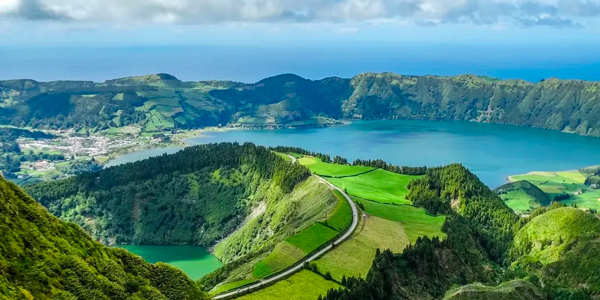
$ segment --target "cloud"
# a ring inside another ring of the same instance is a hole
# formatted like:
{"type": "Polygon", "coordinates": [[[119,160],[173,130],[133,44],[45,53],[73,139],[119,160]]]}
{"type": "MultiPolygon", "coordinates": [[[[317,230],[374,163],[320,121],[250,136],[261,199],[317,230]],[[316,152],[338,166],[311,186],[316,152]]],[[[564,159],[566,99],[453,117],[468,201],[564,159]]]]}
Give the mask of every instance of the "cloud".
{"type": "Polygon", "coordinates": [[[572,27],[579,27],[583,24],[596,22],[600,15],[600,0],[349,0],[149,0],[16,0],[0,0],[0,19],[12,18],[28,21],[54,21],[80,23],[109,23],[115,26],[153,24],[208,24],[231,23],[347,23],[389,21],[405,24],[409,23],[421,26],[436,26],[440,24],[467,24],[492,27],[510,25],[523,27],[546,26],[559,28],[572,27]]]}

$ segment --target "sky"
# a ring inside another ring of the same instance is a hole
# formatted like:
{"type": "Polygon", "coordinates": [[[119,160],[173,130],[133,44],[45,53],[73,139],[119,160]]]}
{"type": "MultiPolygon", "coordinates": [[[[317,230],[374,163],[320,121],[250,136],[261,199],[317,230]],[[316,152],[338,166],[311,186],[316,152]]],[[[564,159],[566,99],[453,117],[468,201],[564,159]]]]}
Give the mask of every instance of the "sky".
{"type": "Polygon", "coordinates": [[[227,79],[254,81],[271,73],[298,72],[307,77],[346,76],[365,71],[384,71],[447,75],[475,72],[503,78],[517,77],[535,81],[550,76],[600,80],[600,0],[293,0],[0,0],[0,65],[0,79],[28,77],[42,80],[65,79],[80,79],[101,80],[123,75],[163,70],[173,71],[190,80],[209,79],[227,79]],[[112,61],[115,65],[100,64],[101,59],[112,61]]]}

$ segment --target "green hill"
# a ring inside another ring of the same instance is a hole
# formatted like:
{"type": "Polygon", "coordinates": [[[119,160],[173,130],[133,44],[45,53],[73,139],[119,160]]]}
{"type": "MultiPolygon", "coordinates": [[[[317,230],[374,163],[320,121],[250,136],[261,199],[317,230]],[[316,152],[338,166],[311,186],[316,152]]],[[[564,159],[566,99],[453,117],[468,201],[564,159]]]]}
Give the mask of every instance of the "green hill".
{"type": "Polygon", "coordinates": [[[32,185],[25,187],[51,212],[63,219],[77,223],[98,240],[106,244],[176,245],[198,245],[211,248],[215,256],[226,265],[201,281],[208,290],[219,284],[233,286],[238,282],[248,282],[273,274],[293,264],[345,230],[351,221],[351,214],[345,199],[336,197],[327,185],[312,177],[305,167],[285,161],[282,157],[267,149],[253,144],[222,143],[189,147],[175,154],[162,156],[79,175],[63,180],[32,185]]]}
{"type": "Polygon", "coordinates": [[[478,283],[466,285],[452,290],[446,293],[444,300],[487,300],[491,299],[498,300],[541,300],[546,298],[535,286],[528,282],[520,280],[511,281],[503,283],[497,286],[488,286],[478,283]]]}
{"type": "Polygon", "coordinates": [[[407,76],[389,73],[364,73],[349,79],[333,77],[317,80],[310,80],[291,74],[278,75],[250,84],[222,81],[183,82],[168,73],[108,80],[101,83],[78,81],[39,82],[32,80],[13,80],[0,82],[0,123],[53,129],[84,128],[96,131],[129,125],[140,126],[145,132],[155,132],[177,128],[194,128],[222,124],[250,127],[285,127],[320,126],[336,123],[331,119],[416,119],[476,121],[531,126],[600,137],[600,121],[596,117],[600,112],[599,100],[600,82],[550,79],[535,83],[518,80],[491,80],[487,77],[467,75],[449,77],[437,76],[407,76]]]}
{"type": "Polygon", "coordinates": [[[574,208],[563,207],[555,208],[535,217],[519,231],[515,238],[510,254],[514,261],[512,268],[518,270],[526,270],[538,275],[547,285],[555,285],[575,290],[579,290],[586,294],[596,295],[600,293],[600,277],[596,275],[600,264],[600,220],[597,216],[574,208]]]}
{"type": "Polygon", "coordinates": [[[27,186],[27,190],[52,213],[65,220],[77,223],[93,236],[107,244],[140,244],[169,245],[190,244],[209,246],[235,231],[256,206],[266,203],[274,204],[283,196],[293,191],[297,184],[305,180],[310,174],[304,167],[290,164],[265,148],[249,144],[223,143],[189,147],[173,155],[164,155],[137,162],[109,168],[96,172],[83,174],[63,180],[27,186]]]}
{"type": "Polygon", "coordinates": [[[199,287],[182,272],[164,264],[152,265],[122,249],[108,248],[94,241],[76,225],[64,222],[51,215],[41,206],[16,186],[0,177],[0,274],[0,299],[60,299],[65,300],[88,299],[206,299],[199,287]]]}
{"type": "Polygon", "coordinates": [[[543,191],[535,185],[525,180],[519,180],[521,181],[512,182],[501,186],[495,189],[494,191],[499,194],[501,198],[505,201],[506,205],[518,212],[522,213],[529,212],[541,206],[548,206],[551,202],[550,197],[543,191]]]}

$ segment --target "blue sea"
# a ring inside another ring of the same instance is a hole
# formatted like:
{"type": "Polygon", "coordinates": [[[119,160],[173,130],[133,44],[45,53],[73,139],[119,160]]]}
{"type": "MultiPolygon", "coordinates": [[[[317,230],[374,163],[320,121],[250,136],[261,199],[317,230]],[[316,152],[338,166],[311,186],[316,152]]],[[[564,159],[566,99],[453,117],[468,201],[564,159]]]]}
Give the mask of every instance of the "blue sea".
{"type": "Polygon", "coordinates": [[[294,73],[309,79],[319,79],[330,76],[350,77],[363,72],[392,72],[409,75],[444,75],[475,74],[507,79],[523,79],[535,82],[550,77],[569,79],[600,80],[600,53],[597,46],[570,45],[552,46],[510,46],[457,44],[449,45],[431,43],[425,44],[374,44],[353,42],[323,45],[232,45],[90,47],[0,47],[0,80],[26,78],[42,81],[57,80],[86,80],[101,81],[120,77],[158,73],[169,73],[183,80],[198,80],[221,79],[249,82],[255,82],[266,77],[284,73],[294,73]]]}

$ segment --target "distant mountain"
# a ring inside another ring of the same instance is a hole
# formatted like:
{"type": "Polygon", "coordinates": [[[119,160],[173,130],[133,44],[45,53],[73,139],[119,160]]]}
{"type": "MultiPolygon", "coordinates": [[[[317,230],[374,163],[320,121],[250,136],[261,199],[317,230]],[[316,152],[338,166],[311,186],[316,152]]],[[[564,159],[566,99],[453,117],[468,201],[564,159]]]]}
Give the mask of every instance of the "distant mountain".
{"type": "Polygon", "coordinates": [[[108,248],[94,241],[80,228],[74,224],[64,222],[49,214],[45,209],[16,186],[0,177],[0,264],[0,299],[59,299],[64,300],[87,299],[165,299],[206,299],[199,286],[181,271],[161,263],[154,265],[150,264],[122,249],[108,248]]]}
{"type": "Polygon", "coordinates": [[[94,131],[129,125],[140,126],[145,132],[154,132],[176,128],[196,128],[218,124],[251,127],[287,127],[320,126],[335,124],[334,119],[412,119],[477,121],[537,127],[600,137],[600,82],[550,79],[535,83],[518,80],[501,80],[482,76],[466,75],[449,77],[433,76],[407,76],[388,73],[364,73],[349,79],[333,77],[320,80],[309,80],[290,74],[274,76],[252,84],[221,81],[184,82],[171,75],[159,74],[110,80],[100,83],[77,81],[38,82],[31,80],[0,81],[0,123],[38,128],[84,128],[94,131]]]}

